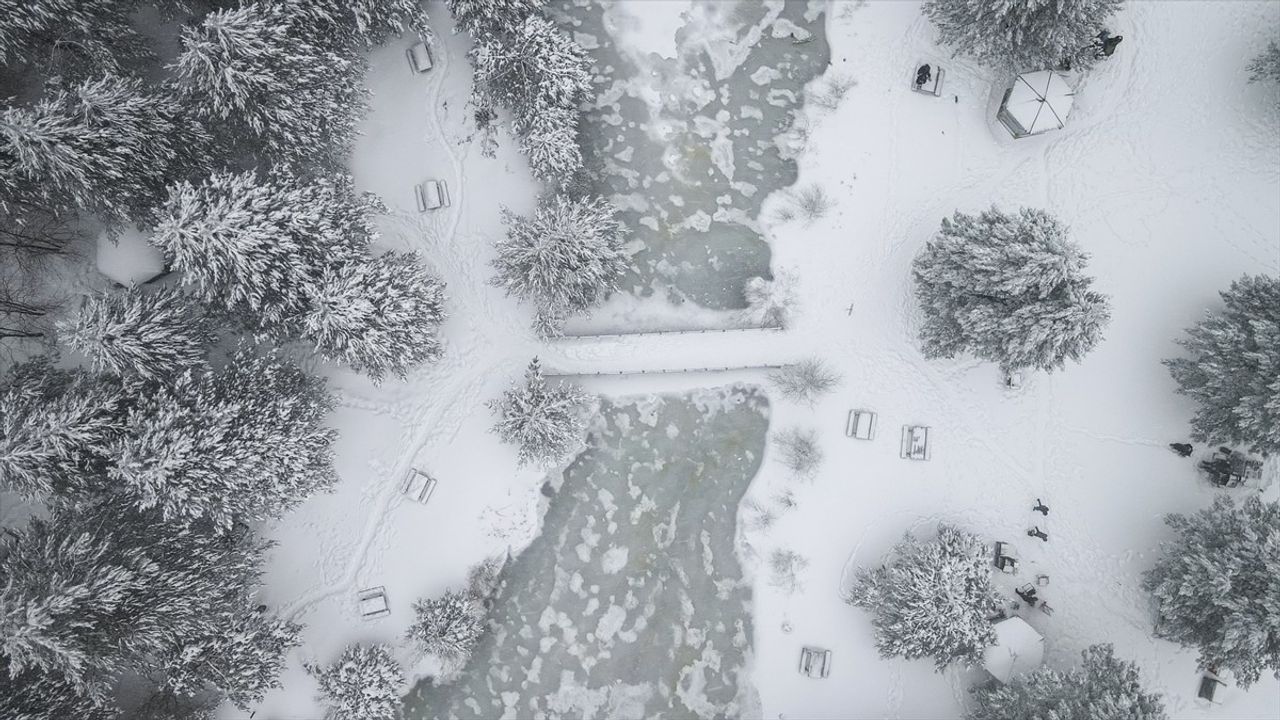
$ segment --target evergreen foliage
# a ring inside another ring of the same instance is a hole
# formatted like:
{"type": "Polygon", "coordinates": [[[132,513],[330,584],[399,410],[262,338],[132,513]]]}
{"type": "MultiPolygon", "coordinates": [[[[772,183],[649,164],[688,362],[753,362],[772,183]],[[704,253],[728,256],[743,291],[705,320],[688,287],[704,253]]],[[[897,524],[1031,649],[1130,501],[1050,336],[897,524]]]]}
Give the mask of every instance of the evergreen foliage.
{"type": "Polygon", "coordinates": [[[1275,41],[1271,41],[1265,50],[1253,59],[1248,66],[1250,74],[1250,82],[1265,82],[1280,83],[1280,45],[1275,41]]]}
{"type": "Polygon", "coordinates": [[[921,334],[924,356],[950,358],[963,351],[999,364],[1006,372],[1029,367],[1050,371],[1063,367],[1067,359],[1078,361],[1099,342],[1110,313],[1107,296],[1089,289],[1093,279],[1084,274],[1089,256],[1068,240],[1066,228],[1047,212],[1024,208],[1013,216],[993,208],[975,216],[957,212],[952,219],[944,219],[939,233],[914,260],[915,295],[925,315],[921,334]]]}
{"type": "Polygon", "coordinates": [[[203,365],[207,346],[212,341],[212,333],[203,313],[179,292],[166,288],[147,292],[134,288],[118,294],[101,293],[86,299],[74,320],[62,323],[60,338],[65,345],[85,355],[97,369],[105,369],[120,375],[135,375],[147,381],[164,381],[180,374],[185,370],[203,365]]]}
{"type": "Polygon", "coordinates": [[[1280,677],[1280,503],[1264,503],[1254,495],[1238,505],[1229,496],[1221,495],[1209,507],[1192,515],[1170,514],[1165,519],[1177,536],[1164,546],[1164,555],[1144,578],[1144,587],[1152,593],[1159,607],[1157,634],[1198,650],[1200,667],[1232,672],[1240,686],[1250,686],[1266,668],[1280,677]]]}
{"type": "Polygon", "coordinates": [[[627,269],[628,256],[621,247],[624,231],[612,205],[603,199],[578,199],[557,195],[542,199],[532,217],[526,218],[506,212],[507,238],[497,244],[498,257],[493,261],[497,274],[493,282],[508,293],[538,305],[536,327],[545,334],[557,334],[566,317],[598,305],[611,293],[619,289],[619,281],[627,269]]]}
{"type": "Polygon", "coordinates": [[[1233,282],[1229,291],[1220,293],[1225,305],[1219,313],[1210,312],[1179,341],[1189,356],[1165,361],[1182,394],[1192,397],[1199,406],[1191,422],[1194,438],[1208,442],[1242,444],[1261,454],[1280,452],[1280,280],[1264,276],[1245,276],[1233,282]]]}
{"type": "Polygon", "coordinates": [[[92,487],[105,468],[114,442],[124,430],[123,416],[126,399],[118,382],[106,376],[56,369],[45,359],[13,366],[0,389],[0,486],[31,499],[41,499],[50,495],[79,496],[92,487]]]}
{"type": "Polygon", "coordinates": [[[31,107],[7,107],[0,114],[0,212],[19,216],[35,208],[56,211],[81,209],[93,212],[112,222],[147,221],[152,207],[164,198],[166,184],[197,169],[204,163],[208,138],[203,128],[186,116],[178,99],[143,88],[140,81],[107,75],[64,89],[57,89],[31,107]]]}
{"type": "Polygon", "coordinates": [[[968,55],[988,64],[1006,67],[1019,72],[1059,67],[1067,63],[1074,68],[1086,68],[1097,60],[1094,42],[1110,18],[1122,4],[1122,0],[927,0],[922,9],[938,30],[940,42],[953,47],[956,52],[968,55]]]}
{"type": "Polygon", "coordinates": [[[966,666],[982,662],[984,650],[995,642],[995,633],[989,619],[1000,606],[1000,597],[992,585],[989,548],[976,536],[951,526],[939,524],[936,539],[921,541],[909,534],[894,548],[893,557],[881,567],[859,570],[848,598],[850,604],[871,612],[876,647],[882,657],[932,658],[939,672],[957,660],[966,666]]]}
{"type": "Polygon", "coordinates": [[[424,41],[429,41],[432,36],[426,12],[419,0],[273,0],[296,18],[302,16],[313,29],[313,36],[320,38],[335,35],[354,51],[364,50],[378,45],[395,36],[411,31],[424,41]]]}
{"type": "Polygon", "coordinates": [[[486,629],[485,610],[479,599],[468,592],[458,592],[450,590],[438,598],[417,601],[414,605],[415,620],[406,633],[406,637],[424,650],[451,661],[461,661],[466,659],[486,629]]]}
{"type": "Polygon", "coordinates": [[[363,262],[354,262],[327,268],[310,301],[310,308],[303,320],[303,331],[326,357],[342,362],[378,381],[388,372],[403,378],[411,367],[437,359],[443,351],[435,331],[444,319],[444,284],[430,275],[415,254],[390,252],[363,262]]]}
{"type": "Polygon", "coordinates": [[[547,0],[447,0],[447,4],[460,29],[472,35],[483,33],[498,33],[503,27],[509,29],[517,26],[530,16],[538,13],[545,4],[547,0]]]}
{"type": "Polygon", "coordinates": [[[517,446],[521,464],[551,465],[564,461],[580,443],[586,425],[585,412],[589,397],[578,387],[566,382],[549,385],[543,376],[538,358],[534,358],[527,368],[523,385],[515,385],[489,406],[500,415],[494,429],[503,441],[517,446]]]}
{"type": "Polygon", "coordinates": [[[277,518],[315,492],[327,489],[336,481],[331,446],[337,435],[323,423],[333,403],[322,382],[273,354],[257,354],[242,348],[220,370],[187,371],[168,387],[157,387],[136,400],[128,415],[126,433],[114,447],[115,462],[109,471],[119,488],[143,509],[155,509],[164,520],[184,524],[205,521],[220,531],[230,530],[235,523],[277,518]]]}
{"type": "Polygon", "coordinates": [[[1083,666],[1063,671],[1042,667],[1025,676],[1012,679],[1008,684],[993,683],[975,690],[976,707],[966,716],[972,720],[1165,720],[1166,716],[1160,694],[1147,692],[1142,686],[1137,668],[1133,663],[1115,658],[1111,644],[1093,645],[1082,652],[1083,666]]]}
{"type": "Polygon", "coordinates": [[[350,645],[337,662],[329,666],[307,665],[307,670],[313,675],[320,687],[322,698],[328,707],[326,720],[399,720],[402,703],[400,693],[406,682],[400,665],[394,658],[389,647],[384,645],[350,645]]]}
{"type": "Polygon", "coordinates": [[[129,16],[136,3],[126,0],[14,0],[0,5],[0,65],[33,64],[44,68],[49,75],[75,75],[87,67],[111,72],[120,72],[149,55],[144,42],[133,29],[129,16]]]}

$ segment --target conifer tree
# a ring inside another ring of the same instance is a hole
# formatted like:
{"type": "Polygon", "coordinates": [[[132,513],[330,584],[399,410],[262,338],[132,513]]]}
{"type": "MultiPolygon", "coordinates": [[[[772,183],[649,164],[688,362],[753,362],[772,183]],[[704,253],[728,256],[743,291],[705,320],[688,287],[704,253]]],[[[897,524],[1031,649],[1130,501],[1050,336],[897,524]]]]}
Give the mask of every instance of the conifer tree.
{"type": "Polygon", "coordinates": [[[414,605],[415,620],[405,636],[424,650],[452,661],[464,660],[485,631],[485,611],[480,601],[468,592],[458,592],[450,590],[438,598],[417,601],[414,605]]]}
{"type": "Polygon", "coordinates": [[[1160,694],[1146,691],[1141,684],[1138,669],[1133,663],[1115,658],[1111,644],[1092,645],[1083,652],[1082,666],[1064,671],[1042,666],[1026,676],[1014,678],[1007,683],[992,683],[975,689],[976,706],[968,715],[969,720],[1059,720],[1063,719],[1150,720],[1165,720],[1166,716],[1160,694]]]}
{"type": "Polygon", "coordinates": [[[96,369],[105,369],[120,375],[134,375],[148,381],[163,381],[178,376],[185,370],[203,365],[206,348],[213,336],[203,313],[176,290],[163,288],[147,292],[134,288],[118,294],[101,293],[85,299],[76,318],[61,325],[63,344],[87,356],[96,369]]]}
{"type": "Polygon", "coordinates": [[[109,460],[112,446],[124,429],[125,398],[119,383],[108,377],[85,372],[54,369],[46,359],[13,366],[0,389],[0,486],[33,499],[45,499],[52,495],[77,498],[95,487],[109,460]]]}
{"type": "Polygon", "coordinates": [[[498,257],[493,261],[497,273],[494,284],[505,289],[507,293],[535,303],[538,309],[536,327],[545,334],[557,334],[565,318],[593,307],[619,288],[619,281],[628,268],[628,256],[622,248],[624,232],[612,205],[603,199],[579,199],[556,195],[542,200],[532,217],[526,218],[506,212],[507,238],[497,244],[498,257]]]}
{"type": "Polygon", "coordinates": [[[292,12],[288,6],[262,1],[209,12],[199,24],[182,29],[183,51],[173,66],[178,90],[196,114],[220,131],[220,140],[266,156],[269,160],[297,165],[336,163],[353,141],[366,96],[359,57],[334,46],[336,39],[316,32],[306,24],[311,14],[292,12]]]}
{"type": "Polygon", "coordinates": [[[515,385],[489,406],[498,413],[499,418],[494,430],[504,441],[518,446],[519,459],[522,464],[550,465],[563,461],[580,442],[586,424],[584,415],[589,398],[580,388],[565,381],[551,387],[544,378],[539,361],[535,357],[527,368],[523,385],[515,385]]]}
{"type": "Polygon", "coordinates": [[[1261,275],[1241,277],[1221,296],[1225,304],[1221,312],[1208,312],[1205,319],[1187,331],[1187,337],[1179,341],[1189,356],[1165,361],[1182,394],[1192,397],[1200,405],[1191,423],[1194,437],[1208,442],[1244,444],[1259,453],[1280,452],[1280,280],[1261,275]]]}
{"type": "Polygon", "coordinates": [[[415,254],[390,252],[368,260],[333,266],[327,269],[310,301],[310,308],[304,319],[304,333],[325,356],[346,364],[378,381],[388,372],[403,378],[411,367],[439,358],[442,350],[436,330],[444,318],[443,283],[429,275],[415,254]]]}
{"type": "Polygon", "coordinates": [[[527,18],[536,13],[546,4],[546,0],[447,0],[447,4],[460,29],[471,34],[498,34],[502,32],[510,32],[527,18]]]}
{"type": "Polygon", "coordinates": [[[0,65],[18,65],[25,62],[43,67],[49,75],[75,76],[88,67],[118,73],[150,55],[145,44],[134,30],[129,16],[136,3],[123,0],[21,0],[16,2],[6,2],[0,12],[0,65]]]}
{"type": "Polygon", "coordinates": [[[1265,50],[1253,59],[1248,66],[1250,74],[1250,82],[1263,82],[1280,83],[1280,45],[1275,41],[1271,41],[1265,50]]]}
{"type": "Polygon", "coordinates": [[[398,720],[402,703],[400,694],[405,684],[403,672],[388,646],[382,645],[365,646],[356,644],[348,647],[336,663],[325,667],[312,664],[305,666],[320,686],[322,700],[327,706],[326,720],[398,720]]]}
{"type": "Polygon", "coordinates": [[[1099,342],[1110,313],[1107,296],[1089,289],[1093,279],[1084,274],[1089,256],[1068,240],[1066,228],[1052,216],[1040,210],[1023,209],[1013,216],[993,208],[975,216],[958,212],[950,219],[944,219],[939,233],[914,260],[915,295],[925,316],[921,334],[924,356],[950,358],[964,351],[999,364],[1008,371],[1031,367],[1048,371],[1061,368],[1068,359],[1078,361],[1099,342]]]}
{"type": "Polygon", "coordinates": [[[118,714],[92,697],[80,693],[74,685],[65,681],[58,676],[46,674],[35,669],[29,669],[19,672],[12,669],[5,655],[0,652],[0,717],[10,720],[118,720],[118,714]]]}
{"type": "Polygon", "coordinates": [[[185,114],[178,100],[165,94],[145,90],[139,81],[106,75],[66,89],[59,89],[30,107],[8,107],[0,115],[0,175],[7,179],[0,183],[0,211],[18,216],[33,206],[55,211],[81,209],[93,212],[112,222],[148,221],[151,208],[164,198],[166,184],[201,168],[208,139],[203,129],[185,114]]]}
{"type": "Polygon", "coordinates": [[[871,611],[876,646],[882,657],[932,658],[939,672],[956,660],[965,665],[980,663],[986,647],[994,644],[995,634],[989,617],[999,608],[1000,598],[992,585],[989,549],[978,537],[948,525],[939,524],[935,540],[919,540],[908,533],[894,549],[892,559],[881,567],[859,570],[848,598],[850,605],[871,611]]]}
{"type": "Polygon", "coordinates": [[[284,7],[293,18],[302,15],[316,35],[337,35],[354,50],[364,50],[380,44],[391,37],[411,31],[424,41],[429,41],[432,36],[426,12],[419,0],[272,0],[284,7]]]}
{"type": "Polygon", "coordinates": [[[1211,506],[1192,515],[1170,514],[1165,519],[1177,536],[1164,546],[1164,555],[1146,575],[1143,586],[1152,593],[1159,607],[1157,634],[1198,650],[1200,667],[1230,672],[1240,685],[1247,687],[1258,679],[1265,668],[1280,675],[1280,504],[1250,497],[1238,506],[1229,496],[1220,495],[1211,506]]]}
{"type": "Polygon", "coordinates": [[[1095,40],[1110,18],[1121,6],[1123,0],[926,0],[922,10],[938,29],[941,42],[951,46],[958,53],[969,55],[985,63],[1007,67],[1019,72],[1058,67],[1066,62],[1076,68],[1087,67],[1097,61],[1095,40]]]}
{"type": "Polygon", "coordinates": [[[129,413],[125,435],[115,444],[111,475],[121,490],[143,509],[154,509],[163,519],[183,525],[205,520],[220,531],[230,530],[235,523],[276,518],[317,491],[325,490],[336,482],[331,447],[336,433],[323,422],[333,403],[322,382],[274,354],[258,354],[243,348],[217,371],[187,371],[168,387],[156,387],[136,400],[129,413]]]}

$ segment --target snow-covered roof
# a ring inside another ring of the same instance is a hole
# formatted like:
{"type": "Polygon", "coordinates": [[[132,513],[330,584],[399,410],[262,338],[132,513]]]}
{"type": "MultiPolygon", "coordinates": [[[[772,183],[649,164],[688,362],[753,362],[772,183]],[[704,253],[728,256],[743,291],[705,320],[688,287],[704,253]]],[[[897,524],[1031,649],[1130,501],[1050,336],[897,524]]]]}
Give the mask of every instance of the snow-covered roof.
{"type": "Polygon", "coordinates": [[[115,242],[104,232],[98,237],[97,244],[96,262],[98,270],[113,281],[128,286],[145,283],[166,271],[163,254],[156,248],[148,243],[145,236],[135,229],[129,228],[120,232],[115,242]]]}
{"type": "Polygon", "coordinates": [[[1002,683],[1035,670],[1043,662],[1043,637],[1021,617],[1011,617],[995,624],[996,644],[986,649],[984,653],[984,667],[994,677],[1002,683]]]}
{"type": "Polygon", "coordinates": [[[1020,74],[1016,79],[1004,104],[1004,110],[1030,135],[1063,128],[1073,105],[1074,91],[1062,73],[1050,70],[1020,74]]]}

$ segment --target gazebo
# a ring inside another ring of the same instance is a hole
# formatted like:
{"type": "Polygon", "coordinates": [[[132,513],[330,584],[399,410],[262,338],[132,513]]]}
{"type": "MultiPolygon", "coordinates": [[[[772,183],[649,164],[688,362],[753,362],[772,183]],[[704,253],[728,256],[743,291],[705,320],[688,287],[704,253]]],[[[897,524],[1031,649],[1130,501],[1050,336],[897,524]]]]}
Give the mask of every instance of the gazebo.
{"type": "Polygon", "coordinates": [[[1063,128],[1073,105],[1074,91],[1063,73],[1051,70],[1019,74],[1011,87],[1005,92],[996,118],[1010,131],[1014,138],[1022,138],[1063,128]]]}
{"type": "Polygon", "coordinates": [[[1023,619],[1015,616],[1001,621],[995,624],[996,644],[984,650],[983,667],[997,680],[1003,683],[1034,670],[1042,664],[1044,650],[1042,636],[1023,619]]]}

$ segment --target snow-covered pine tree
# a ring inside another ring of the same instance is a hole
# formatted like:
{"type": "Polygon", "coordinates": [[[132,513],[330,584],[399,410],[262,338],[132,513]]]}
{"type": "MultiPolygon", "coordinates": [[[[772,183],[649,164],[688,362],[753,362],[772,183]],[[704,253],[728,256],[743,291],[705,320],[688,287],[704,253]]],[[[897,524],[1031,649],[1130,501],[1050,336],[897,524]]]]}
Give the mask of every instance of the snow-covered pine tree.
{"type": "Polygon", "coordinates": [[[374,258],[329,267],[309,299],[310,307],[303,319],[304,333],[322,354],[368,375],[376,382],[389,373],[403,378],[411,367],[438,358],[442,350],[436,330],[444,318],[444,284],[429,274],[415,254],[390,252],[374,258]]]}
{"type": "Polygon", "coordinates": [[[999,364],[1007,371],[1030,367],[1048,371],[1061,368],[1067,359],[1078,361],[1099,342],[1110,313],[1107,296],[1089,289],[1093,279],[1084,274],[1089,256],[1068,239],[1066,227],[1045,211],[1023,208],[1015,216],[993,208],[976,216],[957,212],[952,219],[944,219],[939,233],[913,261],[916,296],[924,315],[921,337],[924,356],[950,358],[963,351],[999,364]]]}
{"type": "Polygon", "coordinates": [[[419,0],[270,0],[282,7],[292,18],[306,21],[316,40],[335,35],[353,50],[364,50],[380,44],[390,38],[411,31],[425,42],[432,38],[426,11],[419,0]]]}
{"type": "Polygon", "coordinates": [[[54,369],[46,359],[13,366],[0,388],[0,487],[33,499],[48,499],[52,495],[73,498],[79,497],[100,484],[97,480],[105,469],[113,444],[124,430],[125,398],[118,382],[111,378],[86,372],[54,369]]]}
{"type": "Polygon", "coordinates": [[[459,592],[448,590],[439,598],[419,600],[414,605],[415,620],[406,633],[406,638],[427,652],[453,662],[465,660],[486,629],[485,610],[480,601],[468,592],[459,592]]]}
{"type": "Polygon", "coordinates": [[[400,694],[406,683],[401,667],[392,655],[391,648],[385,645],[364,646],[356,644],[348,647],[334,664],[326,666],[307,664],[306,668],[316,680],[320,688],[322,701],[327,705],[326,720],[399,720],[402,703],[400,694]]]}
{"type": "Polygon", "coordinates": [[[288,7],[265,0],[210,12],[196,25],[182,29],[183,51],[173,66],[178,89],[195,114],[219,132],[219,140],[265,156],[268,160],[298,165],[333,164],[345,153],[356,135],[356,124],[365,106],[366,91],[362,82],[362,68],[358,55],[335,48],[336,39],[314,32],[305,13],[295,15],[288,7]]]}
{"type": "Polygon", "coordinates": [[[483,34],[492,35],[511,32],[530,16],[538,12],[546,4],[546,0],[447,0],[447,4],[460,29],[474,36],[483,34]]]}
{"type": "Polygon", "coordinates": [[[926,0],[922,10],[939,31],[939,39],[959,53],[968,55],[988,64],[1005,67],[1019,72],[1061,67],[1065,62],[1074,68],[1086,68],[1096,62],[1095,39],[1122,4],[1122,0],[926,0]]]}
{"type": "Polygon", "coordinates": [[[562,461],[580,444],[586,424],[585,414],[590,397],[575,385],[564,381],[550,386],[543,375],[538,359],[534,357],[526,371],[524,384],[513,385],[501,398],[490,403],[490,407],[500,415],[493,429],[503,441],[517,446],[520,463],[527,464],[553,465],[562,461]]]}
{"type": "Polygon", "coordinates": [[[208,136],[198,123],[188,117],[176,98],[145,89],[140,81],[107,75],[64,89],[59,89],[30,107],[8,107],[0,115],[0,174],[11,179],[0,184],[6,191],[0,198],[0,211],[18,216],[34,204],[49,210],[85,209],[113,222],[148,221],[151,208],[164,199],[166,183],[198,171],[205,161],[208,136]]]}
{"type": "Polygon", "coordinates": [[[1157,634],[1198,650],[1200,667],[1230,672],[1241,686],[1250,686],[1266,668],[1280,676],[1280,595],[1280,503],[1264,503],[1254,495],[1238,505],[1228,496],[1220,495],[1211,506],[1192,515],[1170,514],[1165,521],[1177,533],[1174,541],[1165,544],[1162,558],[1145,576],[1144,587],[1152,593],[1159,607],[1157,634]]]}
{"type": "Polygon", "coordinates": [[[6,2],[0,12],[0,65],[17,65],[29,63],[42,67],[44,76],[81,77],[89,69],[96,71],[119,72],[150,55],[145,42],[134,30],[129,18],[135,3],[116,0],[22,0],[18,2],[6,2]]]}
{"type": "Polygon", "coordinates": [[[1195,398],[1199,406],[1191,422],[1195,439],[1216,443],[1237,443],[1247,445],[1254,451],[1268,454],[1280,451],[1280,280],[1260,275],[1243,277],[1233,282],[1231,288],[1221,294],[1225,307],[1219,312],[1211,312],[1197,325],[1187,330],[1187,337],[1179,341],[1190,356],[1165,361],[1182,394],[1195,398]]]}
{"type": "Polygon", "coordinates": [[[1265,82],[1280,83],[1280,45],[1275,41],[1271,41],[1265,50],[1254,58],[1247,68],[1250,73],[1250,82],[1265,82]]]}
{"type": "Polygon", "coordinates": [[[543,180],[560,182],[562,185],[583,167],[584,161],[581,146],[578,141],[578,123],[580,111],[573,107],[550,107],[516,119],[514,124],[521,150],[526,156],[534,174],[543,180]]]}
{"type": "Polygon", "coordinates": [[[1083,660],[1081,667],[1063,671],[1043,666],[1026,676],[1015,678],[1006,684],[994,683],[974,689],[975,706],[968,714],[968,720],[1059,720],[1063,719],[1148,720],[1163,720],[1167,718],[1160,694],[1144,691],[1137,666],[1130,662],[1117,659],[1110,644],[1093,645],[1082,652],[1083,660]]]}
{"type": "Polygon", "coordinates": [[[531,217],[521,217],[505,211],[507,238],[497,244],[496,275],[493,282],[509,294],[535,303],[538,309],[536,327],[545,334],[557,334],[565,318],[595,306],[619,288],[619,281],[628,268],[628,256],[622,248],[624,230],[612,205],[603,199],[579,199],[556,195],[542,200],[531,217]]]}
{"type": "Polygon", "coordinates": [[[126,433],[114,444],[114,463],[109,470],[119,489],[142,509],[155,510],[164,520],[184,525],[204,520],[219,531],[228,531],[237,523],[276,518],[314,493],[328,489],[336,481],[331,446],[337,434],[323,422],[333,403],[321,379],[312,377],[274,352],[261,354],[242,347],[222,369],[186,372],[166,387],[155,387],[135,400],[129,412],[126,433]]]}
{"type": "Polygon", "coordinates": [[[60,324],[60,338],[66,346],[85,355],[97,369],[106,369],[121,375],[135,375],[147,381],[163,381],[179,375],[185,370],[203,365],[206,349],[212,338],[212,333],[201,310],[177,290],[163,288],[147,292],[134,288],[118,294],[102,293],[86,298],[75,318],[60,324]]]}
{"type": "Polygon", "coordinates": [[[981,662],[984,650],[996,640],[990,617],[1000,607],[1000,597],[992,586],[989,549],[978,537],[952,526],[939,524],[934,540],[919,540],[908,533],[894,549],[893,557],[879,568],[859,570],[848,596],[849,604],[871,612],[876,646],[882,657],[932,658],[938,671],[957,661],[969,666],[981,662]]]}
{"type": "MultiPolygon", "coordinates": [[[[49,518],[33,518],[21,531],[0,537],[0,654],[8,659],[10,673],[39,672],[74,687],[78,693],[104,701],[113,675],[125,670],[144,672],[155,658],[180,657],[188,642],[225,631],[215,625],[223,613],[252,611],[251,591],[257,586],[264,545],[242,539],[235,543],[209,533],[172,529],[153,516],[137,513],[119,504],[107,503],[55,510],[49,518]]],[[[242,679],[230,674],[205,680],[232,691],[242,687],[242,679]]]]}
{"type": "Polygon", "coordinates": [[[331,173],[302,179],[279,167],[262,177],[255,173],[214,173],[198,186],[183,182],[172,188],[150,242],[165,253],[187,287],[206,305],[233,316],[253,330],[288,337],[298,333],[298,320],[308,309],[311,296],[328,266],[367,258],[366,247],[375,234],[369,215],[377,206],[368,198],[355,196],[349,176],[331,173]]]}
{"type": "Polygon", "coordinates": [[[111,708],[105,707],[93,698],[80,693],[74,685],[55,675],[50,675],[35,669],[29,669],[19,672],[12,669],[6,656],[0,651],[0,719],[13,720],[119,720],[119,715],[111,708]]]}

